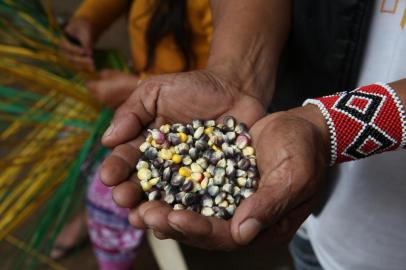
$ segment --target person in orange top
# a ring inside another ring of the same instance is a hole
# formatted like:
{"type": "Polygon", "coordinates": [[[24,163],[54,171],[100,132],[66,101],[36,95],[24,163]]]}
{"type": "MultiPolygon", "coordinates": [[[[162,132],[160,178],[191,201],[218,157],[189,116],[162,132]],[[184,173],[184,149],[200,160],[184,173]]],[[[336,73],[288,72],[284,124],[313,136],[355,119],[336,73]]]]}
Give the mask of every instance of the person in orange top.
{"type": "MultiPolygon", "coordinates": [[[[70,20],[65,29],[68,38],[63,40],[60,46],[67,59],[87,70],[94,70],[93,47],[99,37],[112,23],[116,19],[123,14],[128,14],[128,30],[131,43],[133,68],[133,74],[127,74],[116,71],[107,70],[101,71],[99,80],[88,82],[88,89],[96,98],[111,108],[115,108],[127,99],[140,80],[152,75],[192,70],[205,68],[207,63],[212,32],[212,19],[208,0],[158,0],[154,1],[146,0],[129,1],[125,0],[86,0],[81,5],[70,20]]],[[[140,242],[143,232],[130,226],[127,219],[128,210],[116,206],[112,199],[111,189],[101,184],[98,173],[96,173],[88,189],[87,200],[87,220],[90,237],[101,269],[130,269],[135,255],[135,250],[140,242]]],[[[64,228],[58,237],[51,256],[55,258],[60,257],[77,243],[84,219],[76,216],[73,221],[64,228]]]]}
{"type": "Polygon", "coordinates": [[[130,39],[133,63],[135,74],[142,76],[176,72],[195,69],[200,69],[206,67],[209,53],[209,46],[212,34],[212,18],[208,0],[199,0],[189,1],[185,0],[163,1],[139,0],[135,1],[121,0],[112,1],[108,0],[86,0],[79,7],[65,29],[66,33],[80,42],[80,47],[67,41],[63,42],[61,46],[70,60],[88,69],[94,69],[94,63],[92,57],[92,49],[99,36],[120,16],[126,13],[128,14],[128,31],[130,39]]]}

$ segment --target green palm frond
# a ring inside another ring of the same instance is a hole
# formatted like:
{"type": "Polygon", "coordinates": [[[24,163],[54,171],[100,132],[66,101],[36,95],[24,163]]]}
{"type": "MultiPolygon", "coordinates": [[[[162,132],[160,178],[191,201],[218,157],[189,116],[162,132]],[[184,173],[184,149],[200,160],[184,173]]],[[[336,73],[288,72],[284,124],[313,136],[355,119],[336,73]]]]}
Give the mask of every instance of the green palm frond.
{"type": "MultiPolygon", "coordinates": [[[[62,269],[59,265],[46,257],[57,234],[75,205],[81,202],[80,195],[84,192],[86,185],[85,180],[95,163],[103,157],[106,150],[99,145],[100,136],[109,123],[112,113],[103,107],[90,96],[84,85],[85,81],[98,75],[79,71],[59,55],[58,48],[61,33],[55,21],[49,1],[29,0],[0,0],[0,242],[0,250],[9,244],[8,252],[1,269],[43,269],[43,262],[53,269],[62,269]]],[[[124,60],[115,51],[103,54],[103,64],[112,68],[125,69],[124,60]]]]}

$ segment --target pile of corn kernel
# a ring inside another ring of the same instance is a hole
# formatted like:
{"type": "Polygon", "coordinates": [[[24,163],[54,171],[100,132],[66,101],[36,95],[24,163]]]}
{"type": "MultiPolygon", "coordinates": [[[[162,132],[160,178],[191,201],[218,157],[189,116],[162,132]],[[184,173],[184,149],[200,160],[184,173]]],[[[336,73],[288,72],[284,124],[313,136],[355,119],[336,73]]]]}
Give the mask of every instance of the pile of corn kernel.
{"type": "Polygon", "coordinates": [[[228,219],[232,217],[236,209],[243,199],[247,198],[255,192],[258,184],[258,173],[254,148],[250,146],[251,140],[247,126],[242,123],[237,123],[233,117],[224,117],[223,123],[218,124],[213,120],[193,120],[191,124],[166,124],[157,129],[149,130],[146,140],[139,148],[143,154],[136,166],[138,179],[149,200],[163,200],[176,210],[187,209],[200,213],[205,216],[213,216],[224,219],[228,219]]]}

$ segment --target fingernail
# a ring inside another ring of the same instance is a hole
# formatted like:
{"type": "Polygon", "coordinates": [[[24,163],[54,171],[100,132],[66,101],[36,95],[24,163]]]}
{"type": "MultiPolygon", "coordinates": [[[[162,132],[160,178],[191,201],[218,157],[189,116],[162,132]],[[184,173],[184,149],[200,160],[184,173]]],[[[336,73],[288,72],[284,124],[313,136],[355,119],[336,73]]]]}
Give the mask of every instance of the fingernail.
{"type": "Polygon", "coordinates": [[[111,124],[107,130],[105,132],[103,136],[103,138],[105,138],[111,135],[114,129],[114,124],[111,124]]]}
{"type": "Polygon", "coordinates": [[[169,222],[169,225],[175,230],[183,234],[184,234],[184,233],[180,227],[178,225],[171,222],[169,222]]]}
{"type": "Polygon", "coordinates": [[[247,244],[258,234],[262,227],[262,224],[257,220],[253,218],[250,218],[246,220],[239,226],[240,244],[247,244]]]}
{"type": "Polygon", "coordinates": [[[154,234],[156,237],[157,238],[161,240],[164,240],[169,238],[170,237],[166,236],[167,235],[158,231],[155,231],[154,229],[154,234]]]}

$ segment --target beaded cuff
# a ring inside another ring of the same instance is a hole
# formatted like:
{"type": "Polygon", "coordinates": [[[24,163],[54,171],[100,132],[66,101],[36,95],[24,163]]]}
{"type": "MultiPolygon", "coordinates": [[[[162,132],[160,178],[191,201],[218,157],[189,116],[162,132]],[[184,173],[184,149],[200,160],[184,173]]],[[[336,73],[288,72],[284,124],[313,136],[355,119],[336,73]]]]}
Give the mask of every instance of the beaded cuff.
{"type": "Polygon", "coordinates": [[[331,154],[330,165],[353,160],[364,158],[374,154],[404,148],[406,144],[406,115],[402,104],[395,91],[386,84],[377,83],[370,85],[364,86],[349,92],[343,92],[332,95],[319,98],[306,100],[302,105],[312,104],[318,107],[326,120],[329,129],[331,154]]]}

